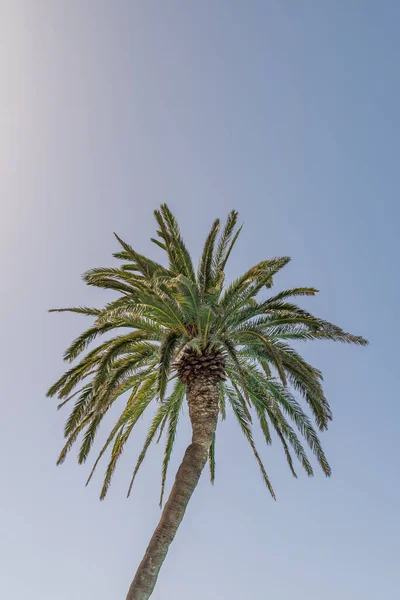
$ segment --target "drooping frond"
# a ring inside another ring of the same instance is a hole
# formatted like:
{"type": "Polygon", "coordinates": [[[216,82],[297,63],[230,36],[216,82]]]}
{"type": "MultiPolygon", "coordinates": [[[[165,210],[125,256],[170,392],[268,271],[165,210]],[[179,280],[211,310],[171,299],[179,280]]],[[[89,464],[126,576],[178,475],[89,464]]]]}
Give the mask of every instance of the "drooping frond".
{"type": "Polygon", "coordinates": [[[218,394],[219,412],[221,416],[221,419],[224,420],[226,419],[226,403],[224,386],[222,382],[218,384],[218,394]]]}
{"type": "Polygon", "coordinates": [[[112,324],[108,323],[101,326],[94,326],[85,331],[77,338],[76,338],[65,352],[64,355],[64,360],[68,361],[72,361],[76,359],[88,346],[92,342],[99,336],[110,331],[116,327],[112,324]]]}
{"type": "Polygon", "coordinates": [[[250,325],[245,329],[241,329],[234,334],[239,344],[244,344],[251,347],[252,341],[254,338],[263,345],[266,355],[265,357],[272,361],[277,370],[283,385],[286,385],[286,374],[280,357],[276,350],[273,342],[268,337],[258,330],[258,328],[250,325]]]}
{"type": "Polygon", "coordinates": [[[262,461],[255,446],[252,435],[251,424],[247,417],[242,405],[237,401],[236,393],[228,392],[227,395],[234,413],[238,421],[242,431],[250,445],[261,471],[265,483],[273,499],[276,499],[275,493],[269,479],[262,461]]]}
{"type": "Polygon", "coordinates": [[[91,411],[92,407],[90,402],[93,394],[93,388],[92,383],[88,383],[83,389],[75,403],[74,407],[69,416],[65,424],[64,431],[65,437],[69,436],[80,424],[82,422],[83,418],[87,416],[87,413],[91,411]]]}
{"type": "Polygon", "coordinates": [[[111,459],[107,468],[100,499],[104,499],[106,495],[119,458],[122,452],[132,430],[138,420],[152,400],[156,397],[157,392],[156,383],[156,378],[152,377],[140,388],[136,394],[132,394],[128,402],[127,409],[129,416],[126,423],[121,430],[120,428],[111,453],[111,459]]]}
{"type": "Polygon", "coordinates": [[[132,381],[132,391],[127,401],[125,409],[122,413],[117,422],[111,431],[95,462],[88,478],[86,485],[89,483],[102,457],[117,434],[129,424],[129,427],[135,425],[154,396],[154,378],[150,382],[150,387],[143,388],[139,391],[141,381],[140,379],[133,383],[132,381]]]}
{"type": "Polygon", "coordinates": [[[171,369],[171,365],[173,361],[176,349],[181,336],[180,332],[170,331],[164,335],[161,341],[159,352],[159,361],[158,384],[158,392],[161,400],[163,400],[166,391],[171,369]]]}
{"type": "Polygon", "coordinates": [[[216,437],[214,432],[213,437],[209,451],[209,458],[210,476],[210,480],[212,485],[214,484],[215,480],[215,439],[216,437]]]}
{"type": "Polygon", "coordinates": [[[172,452],[175,439],[179,416],[185,394],[185,388],[180,381],[176,385],[169,402],[168,415],[168,427],[167,438],[162,469],[162,477],[160,499],[160,506],[162,506],[167,472],[172,452]]]}
{"type": "Polygon", "coordinates": [[[136,465],[133,474],[129,487],[127,496],[129,496],[131,492],[134,481],[141,465],[146,455],[148,449],[155,436],[159,430],[162,426],[163,422],[166,422],[170,406],[170,402],[167,400],[160,404],[154,417],[150,427],[145,441],[144,446],[140,454],[136,465]]]}

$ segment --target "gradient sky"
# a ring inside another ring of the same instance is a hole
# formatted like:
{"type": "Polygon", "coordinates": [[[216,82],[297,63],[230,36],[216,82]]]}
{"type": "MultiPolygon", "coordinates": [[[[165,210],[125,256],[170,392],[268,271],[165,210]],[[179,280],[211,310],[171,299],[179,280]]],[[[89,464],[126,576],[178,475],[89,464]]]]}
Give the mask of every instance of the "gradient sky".
{"type": "MultiPolygon", "coordinates": [[[[261,450],[279,500],[271,501],[237,424],[230,420],[219,425],[217,448],[217,480],[213,489],[205,473],[162,570],[153,600],[179,599],[332,600],[394,598],[399,589],[399,526],[398,429],[399,249],[400,3],[395,0],[302,0],[203,1],[1,0],[0,5],[0,167],[2,307],[2,417],[0,423],[2,490],[0,497],[0,596],[9,600],[123,599],[159,516],[160,447],[152,448],[129,501],[124,498],[131,471],[145,434],[148,420],[141,422],[122,459],[107,500],[99,503],[100,476],[87,488],[83,487],[89,466],[79,467],[72,456],[63,467],[55,468],[65,414],[56,412],[56,401],[44,398],[46,389],[63,372],[62,351],[88,321],[78,315],[48,315],[50,306],[101,305],[109,296],[80,282],[80,274],[91,267],[113,265],[114,230],[140,251],[157,257],[157,250],[148,240],[155,230],[152,210],[166,201],[179,218],[190,248],[196,254],[213,219],[236,207],[246,224],[229,268],[233,276],[256,261],[278,255],[290,255],[293,261],[276,282],[277,286],[312,285],[322,292],[307,303],[316,313],[370,339],[369,349],[326,343],[304,346],[304,355],[324,372],[326,391],[336,418],[322,439],[333,468],[333,478],[292,479],[278,444],[261,450]]],[[[184,414],[170,474],[176,467],[190,436],[184,414]]]]}

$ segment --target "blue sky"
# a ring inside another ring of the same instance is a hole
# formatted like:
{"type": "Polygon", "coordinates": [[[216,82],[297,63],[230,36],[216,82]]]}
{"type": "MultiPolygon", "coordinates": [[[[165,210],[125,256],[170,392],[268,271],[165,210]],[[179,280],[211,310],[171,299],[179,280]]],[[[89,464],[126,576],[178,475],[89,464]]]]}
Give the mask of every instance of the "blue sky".
{"type": "MultiPolygon", "coordinates": [[[[55,401],[44,398],[46,389],[63,370],[62,351],[85,324],[84,317],[46,314],[49,307],[81,304],[100,305],[107,296],[83,285],[78,276],[90,267],[111,265],[115,231],[143,253],[155,253],[149,238],[155,233],[152,210],[166,201],[179,218],[190,248],[197,254],[211,221],[236,207],[246,225],[229,268],[231,277],[260,259],[289,254],[293,261],[276,283],[277,287],[311,285],[322,291],[306,304],[316,313],[370,339],[369,349],[326,344],[304,346],[304,355],[324,372],[326,391],[336,417],[322,441],[333,468],[333,478],[292,479],[278,444],[261,451],[279,499],[270,500],[252,457],[233,420],[219,425],[216,484],[213,489],[204,475],[159,578],[153,598],[231,598],[320,600],[394,598],[399,587],[398,385],[398,296],[399,218],[398,185],[400,6],[396,1],[274,1],[167,2],[14,0],[1,5],[0,183],[3,341],[1,351],[3,403],[0,430],[3,485],[1,501],[0,593],[9,600],[54,600],[123,598],[158,518],[161,447],[152,449],[130,499],[125,498],[126,487],[148,423],[144,419],[124,455],[106,502],[99,503],[100,478],[84,488],[88,467],[79,467],[72,458],[62,467],[55,468],[65,414],[57,413],[55,401]]],[[[190,434],[184,414],[172,466],[176,468],[190,434]]]]}

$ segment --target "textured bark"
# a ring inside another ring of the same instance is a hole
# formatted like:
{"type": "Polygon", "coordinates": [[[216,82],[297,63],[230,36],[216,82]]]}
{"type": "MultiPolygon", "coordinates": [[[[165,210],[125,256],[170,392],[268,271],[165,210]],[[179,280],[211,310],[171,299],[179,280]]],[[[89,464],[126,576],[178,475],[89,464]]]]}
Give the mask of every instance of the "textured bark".
{"type": "Polygon", "coordinates": [[[148,600],[154,589],[160,569],[167,554],[170,545],[184,516],[187,505],[198,482],[202,471],[207,461],[209,449],[216,429],[218,417],[218,392],[215,378],[197,376],[190,379],[187,383],[187,396],[189,407],[189,413],[192,425],[192,443],[188,446],[181,464],[178,470],[174,484],[158,525],[153,535],[127,595],[126,600],[148,600]]]}

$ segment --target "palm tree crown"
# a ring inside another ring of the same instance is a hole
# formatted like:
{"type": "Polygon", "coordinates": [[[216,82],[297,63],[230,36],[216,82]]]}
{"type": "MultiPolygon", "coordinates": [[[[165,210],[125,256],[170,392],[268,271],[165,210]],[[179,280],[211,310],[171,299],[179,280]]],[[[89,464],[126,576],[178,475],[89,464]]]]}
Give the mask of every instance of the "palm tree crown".
{"type": "MultiPolygon", "coordinates": [[[[313,471],[302,442],[303,438],[327,477],[331,471],[311,419],[306,413],[299,399],[306,403],[318,430],[326,429],[332,415],[321,384],[322,373],[305,361],[291,345],[290,341],[326,339],[365,345],[366,339],[352,335],[298,307],[291,299],[297,296],[314,296],[318,290],[306,287],[290,289],[265,298],[259,294],[272,287],[274,275],[289,262],[288,256],[261,261],[229,284],[225,285],[225,266],[242,228],[237,228],[237,213],[232,210],[221,232],[219,219],[215,221],[207,237],[197,270],[183,241],[176,219],[165,204],[154,213],[158,224],[158,239],[151,240],[167,254],[168,266],[164,266],[140,254],[116,235],[122,249],[113,256],[124,262],[119,268],[97,268],[87,272],[83,278],[88,285],[115,290],[119,296],[101,309],[81,307],[54,310],[79,313],[93,317],[94,323],[71,343],[63,358],[71,363],[100,335],[122,330],[91,350],[50,388],[48,396],[59,396],[59,408],[76,399],[65,425],[66,442],[57,462],[62,463],[79,434],[83,434],[78,457],[80,463],[86,461],[102,419],[115,401],[128,392],[119,417],[104,444],[89,476],[90,480],[99,461],[111,445],[111,454],[100,497],[105,497],[118,460],[135,425],[148,406],[156,401],[156,411],[132,476],[128,494],[150,444],[166,431],[166,441],[162,472],[161,502],[180,412],[188,383],[197,377],[207,377],[218,386],[219,413],[224,420],[228,406],[232,410],[257,460],[266,484],[273,497],[274,492],[252,438],[252,417],[257,417],[267,444],[271,443],[273,430],[281,442],[291,473],[295,476],[292,452],[309,476],[313,471]]],[[[215,442],[208,449],[212,482],[215,474],[215,442]]]]}

